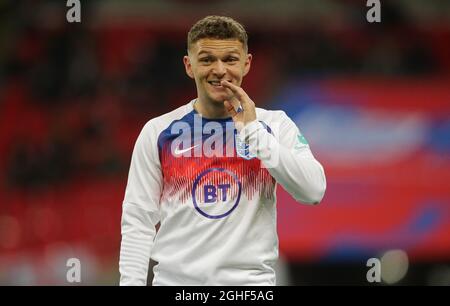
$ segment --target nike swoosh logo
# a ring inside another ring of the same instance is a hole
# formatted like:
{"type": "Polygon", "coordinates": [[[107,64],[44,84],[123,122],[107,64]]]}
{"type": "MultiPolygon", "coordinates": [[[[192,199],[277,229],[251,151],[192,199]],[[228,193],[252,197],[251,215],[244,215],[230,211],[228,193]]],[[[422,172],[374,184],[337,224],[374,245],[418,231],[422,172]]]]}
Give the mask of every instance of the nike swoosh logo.
{"type": "Polygon", "coordinates": [[[174,151],[174,155],[180,155],[188,151],[189,151],[194,148],[198,146],[199,145],[194,145],[196,146],[192,146],[186,149],[179,150],[177,147],[174,151]]]}

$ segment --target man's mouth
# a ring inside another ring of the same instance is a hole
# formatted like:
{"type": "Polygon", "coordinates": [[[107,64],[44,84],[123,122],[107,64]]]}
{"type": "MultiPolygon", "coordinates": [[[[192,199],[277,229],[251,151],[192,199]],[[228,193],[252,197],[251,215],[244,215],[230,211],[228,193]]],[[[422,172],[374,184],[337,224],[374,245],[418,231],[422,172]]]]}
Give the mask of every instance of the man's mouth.
{"type": "MultiPolygon", "coordinates": [[[[221,88],[223,88],[222,84],[221,86],[221,81],[217,80],[211,80],[213,81],[208,81],[208,83],[214,87],[221,88]]],[[[231,83],[231,80],[229,80],[227,81],[231,83]]]]}

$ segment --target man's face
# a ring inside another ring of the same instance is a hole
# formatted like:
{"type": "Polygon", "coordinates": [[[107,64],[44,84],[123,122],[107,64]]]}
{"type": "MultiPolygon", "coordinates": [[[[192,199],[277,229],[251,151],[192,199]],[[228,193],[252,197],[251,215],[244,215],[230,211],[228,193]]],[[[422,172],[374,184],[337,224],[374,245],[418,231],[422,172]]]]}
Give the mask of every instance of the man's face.
{"type": "Polygon", "coordinates": [[[246,53],[241,42],[237,40],[201,39],[191,46],[187,56],[184,57],[184,62],[187,74],[195,80],[198,94],[200,98],[216,103],[223,103],[224,100],[231,98],[231,92],[220,85],[220,80],[226,80],[240,87],[243,77],[249,72],[252,56],[246,53]]]}

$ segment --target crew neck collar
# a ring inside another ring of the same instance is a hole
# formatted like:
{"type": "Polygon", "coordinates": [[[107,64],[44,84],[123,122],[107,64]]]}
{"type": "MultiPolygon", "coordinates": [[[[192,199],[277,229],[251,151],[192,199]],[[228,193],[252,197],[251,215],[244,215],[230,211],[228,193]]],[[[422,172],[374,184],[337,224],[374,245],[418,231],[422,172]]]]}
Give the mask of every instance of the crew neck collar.
{"type": "Polygon", "coordinates": [[[198,99],[196,99],[198,98],[194,99],[190,102],[192,109],[192,110],[194,113],[202,118],[202,120],[209,121],[225,122],[232,121],[232,117],[231,116],[223,118],[209,118],[205,117],[196,110],[194,106],[198,99]]]}

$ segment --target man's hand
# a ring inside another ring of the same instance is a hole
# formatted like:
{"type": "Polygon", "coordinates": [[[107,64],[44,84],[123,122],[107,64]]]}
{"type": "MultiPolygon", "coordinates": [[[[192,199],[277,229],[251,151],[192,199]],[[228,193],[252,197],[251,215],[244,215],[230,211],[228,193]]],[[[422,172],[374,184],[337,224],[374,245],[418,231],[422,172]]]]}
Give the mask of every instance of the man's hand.
{"type": "Polygon", "coordinates": [[[240,131],[247,124],[255,120],[256,120],[256,115],[255,104],[241,87],[239,87],[225,80],[221,81],[221,85],[227,88],[231,91],[233,95],[232,99],[238,102],[242,106],[242,111],[237,112],[234,107],[230,100],[225,100],[224,103],[226,109],[232,118],[235,124],[237,130],[240,131]]]}

